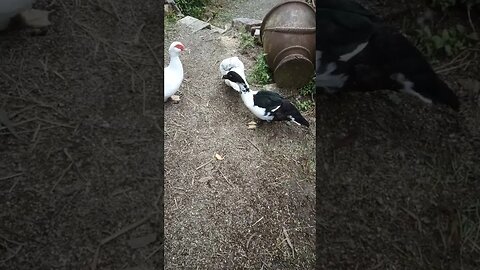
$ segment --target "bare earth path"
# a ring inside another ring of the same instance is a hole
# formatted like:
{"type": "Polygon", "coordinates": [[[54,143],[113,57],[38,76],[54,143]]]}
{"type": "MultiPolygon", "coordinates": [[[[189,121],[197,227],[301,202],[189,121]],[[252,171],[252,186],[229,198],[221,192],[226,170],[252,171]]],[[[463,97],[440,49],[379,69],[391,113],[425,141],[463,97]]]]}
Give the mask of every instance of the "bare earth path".
{"type": "Polygon", "coordinates": [[[163,78],[161,65],[163,61],[161,52],[163,45],[161,3],[155,0],[143,1],[141,6],[131,1],[67,1],[37,0],[33,7],[50,11],[51,24],[42,35],[33,35],[31,29],[16,29],[0,33],[0,108],[11,121],[17,136],[13,135],[2,123],[0,127],[0,269],[136,269],[159,269],[162,261],[162,217],[159,210],[162,199],[162,135],[161,130],[162,100],[159,96],[163,78]],[[105,238],[105,242],[94,261],[96,250],[105,238]]]}
{"type": "Polygon", "coordinates": [[[174,40],[182,41],[190,50],[181,56],[185,72],[185,81],[180,90],[181,101],[177,104],[165,103],[165,247],[166,269],[262,269],[314,269],[314,248],[315,122],[314,115],[306,115],[311,124],[310,131],[283,123],[265,124],[253,131],[247,129],[246,123],[255,118],[244,106],[239,95],[221,81],[218,66],[222,59],[236,55],[240,57],[248,70],[253,66],[252,60],[238,54],[238,39],[230,37],[235,33],[229,32],[222,35],[208,30],[202,30],[194,34],[184,26],[177,25],[166,34],[165,49],[174,40]],[[219,161],[214,158],[215,153],[225,158],[219,161]]]}

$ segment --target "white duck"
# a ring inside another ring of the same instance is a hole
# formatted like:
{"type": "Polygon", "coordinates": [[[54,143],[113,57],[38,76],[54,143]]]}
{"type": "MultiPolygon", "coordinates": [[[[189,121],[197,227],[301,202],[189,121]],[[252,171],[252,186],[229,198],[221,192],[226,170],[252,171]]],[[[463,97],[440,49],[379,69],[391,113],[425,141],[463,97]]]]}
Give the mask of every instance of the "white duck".
{"type": "MultiPolygon", "coordinates": [[[[220,64],[219,68],[222,78],[230,71],[232,71],[240,75],[246,84],[248,88],[249,86],[246,79],[244,65],[242,61],[237,57],[235,56],[236,57],[232,57],[224,59],[220,64]]],[[[224,79],[225,84],[231,87],[235,90],[239,92],[241,92],[241,88],[238,83],[232,82],[232,81],[228,79],[224,79]]]]}
{"type": "Polygon", "coordinates": [[[180,53],[185,50],[185,46],[180,42],[176,41],[171,44],[169,48],[170,62],[168,66],[164,68],[164,103],[175,94],[179,89],[184,77],[183,67],[179,57],[180,53]]]}
{"type": "Polygon", "coordinates": [[[21,12],[32,8],[32,5],[35,0],[0,0],[0,31],[6,29],[10,22],[10,19],[21,12]]]}

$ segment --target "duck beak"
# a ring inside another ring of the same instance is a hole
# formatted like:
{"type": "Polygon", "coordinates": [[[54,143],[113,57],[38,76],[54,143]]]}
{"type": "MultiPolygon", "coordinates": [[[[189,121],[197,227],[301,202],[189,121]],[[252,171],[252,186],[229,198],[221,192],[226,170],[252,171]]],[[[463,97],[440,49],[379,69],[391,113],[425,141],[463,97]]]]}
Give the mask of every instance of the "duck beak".
{"type": "Polygon", "coordinates": [[[227,79],[227,75],[223,75],[222,78],[223,79],[227,79]]]}

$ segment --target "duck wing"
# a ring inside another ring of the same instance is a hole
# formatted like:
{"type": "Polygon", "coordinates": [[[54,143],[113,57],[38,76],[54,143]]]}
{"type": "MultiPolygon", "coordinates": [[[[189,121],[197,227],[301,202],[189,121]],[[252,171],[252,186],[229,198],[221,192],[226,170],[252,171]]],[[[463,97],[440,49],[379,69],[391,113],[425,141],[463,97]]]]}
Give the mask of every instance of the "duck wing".
{"type": "Polygon", "coordinates": [[[276,110],[282,105],[284,98],[279,94],[275,92],[262,90],[253,95],[254,105],[259,107],[264,108],[266,113],[271,113],[276,110]]]}

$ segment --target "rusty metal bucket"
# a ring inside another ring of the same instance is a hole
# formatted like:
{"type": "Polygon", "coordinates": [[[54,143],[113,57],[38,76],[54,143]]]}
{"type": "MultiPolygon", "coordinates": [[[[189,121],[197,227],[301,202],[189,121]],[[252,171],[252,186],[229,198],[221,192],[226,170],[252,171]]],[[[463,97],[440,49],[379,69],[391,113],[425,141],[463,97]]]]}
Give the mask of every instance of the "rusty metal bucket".
{"type": "Polygon", "coordinates": [[[273,72],[274,80],[279,87],[284,88],[300,88],[309,82],[314,74],[315,52],[315,33],[316,20],[315,11],[312,6],[303,1],[287,1],[272,8],[264,17],[260,30],[260,36],[264,51],[266,54],[266,61],[268,65],[273,72]]]}

